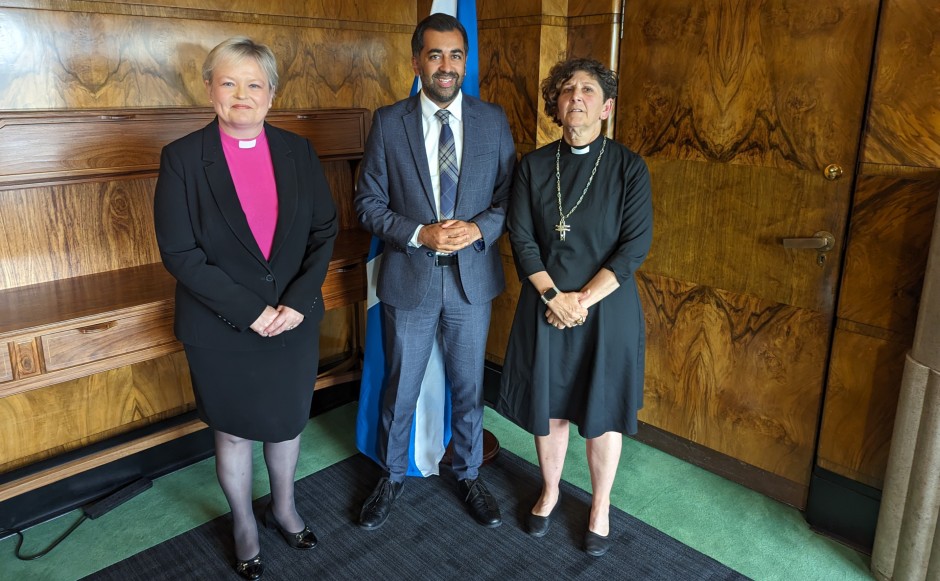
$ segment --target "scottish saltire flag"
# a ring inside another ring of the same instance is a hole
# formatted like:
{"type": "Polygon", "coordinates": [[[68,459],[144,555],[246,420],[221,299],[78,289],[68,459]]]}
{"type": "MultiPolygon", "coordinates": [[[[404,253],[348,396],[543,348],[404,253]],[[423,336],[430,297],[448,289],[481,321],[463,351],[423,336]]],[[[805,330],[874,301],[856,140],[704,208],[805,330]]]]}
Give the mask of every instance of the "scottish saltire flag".
{"type": "MultiPolygon", "coordinates": [[[[378,463],[378,439],[385,382],[385,366],[381,306],[376,294],[377,280],[382,257],[383,242],[373,237],[367,262],[368,293],[365,348],[357,421],[357,447],[362,453],[378,463]]],[[[422,385],[412,426],[408,476],[429,476],[438,474],[440,461],[451,438],[449,393],[445,380],[442,352],[439,343],[435,342],[422,385]]],[[[479,79],[477,49],[477,25],[475,0],[434,0],[430,13],[446,13],[457,17],[467,31],[469,48],[465,62],[466,69],[461,91],[479,97],[479,79]]],[[[419,91],[420,81],[416,76],[411,95],[419,91]]]]}

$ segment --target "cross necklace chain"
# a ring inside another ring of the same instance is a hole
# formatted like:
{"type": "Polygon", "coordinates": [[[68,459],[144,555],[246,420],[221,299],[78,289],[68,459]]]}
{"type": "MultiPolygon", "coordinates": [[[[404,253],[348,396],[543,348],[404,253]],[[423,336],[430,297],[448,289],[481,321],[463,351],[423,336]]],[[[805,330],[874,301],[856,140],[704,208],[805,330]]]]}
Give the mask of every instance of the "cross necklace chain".
{"type": "Polygon", "coordinates": [[[571,226],[565,222],[580,205],[584,198],[593,180],[606,147],[607,139],[605,135],[602,142],[602,147],[595,163],[588,181],[576,203],[569,212],[565,213],[563,209],[562,202],[560,171],[560,158],[561,144],[562,140],[559,141],[556,153],[556,189],[558,208],[560,220],[554,229],[559,233],[561,241],[565,241],[567,232],[571,231],[571,226]]]}

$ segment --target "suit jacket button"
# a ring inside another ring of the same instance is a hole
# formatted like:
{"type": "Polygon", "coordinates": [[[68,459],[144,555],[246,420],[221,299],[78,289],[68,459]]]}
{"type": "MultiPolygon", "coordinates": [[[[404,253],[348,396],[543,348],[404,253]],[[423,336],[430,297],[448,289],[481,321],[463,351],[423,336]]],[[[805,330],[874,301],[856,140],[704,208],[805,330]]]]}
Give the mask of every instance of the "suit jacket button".
{"type": "Polygon", "coordinates": [[[429,257],[433,257],[434,255],[434,253],[430,251],[429,251],[425,253],[429,257]]]}
{"type": "Polygon", "coordinates": [[[265,281],[270,282],[274,280],[274,279],[273,275],[269,274],[264,278],[265,281]]]}

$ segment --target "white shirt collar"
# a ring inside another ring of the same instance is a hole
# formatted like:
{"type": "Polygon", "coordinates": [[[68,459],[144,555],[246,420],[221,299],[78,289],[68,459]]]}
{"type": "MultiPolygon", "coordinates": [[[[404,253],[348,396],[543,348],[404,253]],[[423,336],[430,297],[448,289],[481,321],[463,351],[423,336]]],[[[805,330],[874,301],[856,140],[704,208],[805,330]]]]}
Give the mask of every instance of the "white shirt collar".
{"type": "MultiPolygon", "coordinates": [[[[441,108],[427,97],[423,90],[420,93],[420,99],[422,115],[426,121],[434,119],[437,112],[441,108]]],[[[446,108],[458,122],[462,122],[462,89],[450,104],[446,108]]]]}

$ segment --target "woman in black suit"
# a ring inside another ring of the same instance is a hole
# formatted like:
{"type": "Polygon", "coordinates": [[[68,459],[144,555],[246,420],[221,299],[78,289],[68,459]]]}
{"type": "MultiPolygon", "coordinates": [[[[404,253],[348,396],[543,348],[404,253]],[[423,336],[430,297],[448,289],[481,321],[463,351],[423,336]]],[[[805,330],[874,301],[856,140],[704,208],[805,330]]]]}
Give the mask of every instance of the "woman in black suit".
{"type": "Polygon", "coordinates": [[[158,243],[166,269],[177,279],[175,330],[187,353],[199,416],[214,430],[218,479],[233,512],[236,570],[245,579],[258,579],[263,571],[257,526],[252,509],[252,441],[261,441],[271,486],[271,500],[265,513],[265,524],[278,530],[291,547],[311,549],[318,541],[294,508],[294,475],[300,447],[300,434],[309,416],[318,363],[319,324],[324,312],[321,291],[336,234],[336,213],[330,190],[317,156],[307,139],[264,123],[272,104],[278,80],[275,57],[269,48],[242,36],[223,41],[210,52],[203,67],[203,78],[217,116],[211,124],[164,147],[154,203],[158,243]]]}

